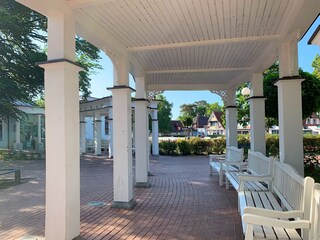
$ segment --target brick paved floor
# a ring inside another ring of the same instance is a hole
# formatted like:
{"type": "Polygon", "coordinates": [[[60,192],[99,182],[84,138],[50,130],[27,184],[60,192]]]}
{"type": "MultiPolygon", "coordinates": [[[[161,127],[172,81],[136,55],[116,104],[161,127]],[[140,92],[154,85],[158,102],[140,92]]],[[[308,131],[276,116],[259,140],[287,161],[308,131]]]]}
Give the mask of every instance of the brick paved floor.
{"type": "MultiPolygon", "coordinates": [[[[82,158],[81,163],[81,235],[87,239],[236,239],[242,239],[241,223],[237,208],[237,196],[235,190],[227,190],[218,186],[218,174],[209,175],[208,157],[204,156],[176,157],[163,157],[153,158],[151,162],[151,172],[155,175],[150,177],[152,187],[147,189],[134,188],[137,204],[132,210],[119,210],[109,208],[112,198],[112,162],[104,157],[94,157],[89,155],[82,158]],[[107,203],[102,207],[94,207],[86,205],[92,201],[102,201],[107,203]]],[[[44,161],[13,162],[13,167],[18,164],[23,177],[33,177],[34,179],[26,183],[0,191],[0,240],[23,239],[22,236],[44,236],[44,182],[45,178],[44,167],[44,161]]]]}

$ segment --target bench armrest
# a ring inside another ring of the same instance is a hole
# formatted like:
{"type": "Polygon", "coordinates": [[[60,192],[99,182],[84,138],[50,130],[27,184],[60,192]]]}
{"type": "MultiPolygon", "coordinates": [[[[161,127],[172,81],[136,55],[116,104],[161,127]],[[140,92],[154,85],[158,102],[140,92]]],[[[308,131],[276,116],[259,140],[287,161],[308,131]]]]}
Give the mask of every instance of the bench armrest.
{"type": "Polygon", "coordinates": [[[281,220],[273,218],[269,218],[251,214],[244,214],[242,218],[243,221],[246,225],[245,239],[248,240],[253,240],[253,225],[260,225],[264,226],[275,227],[291,229],[310,229],[311,225],[310,221],[304,220],[297,220],[293,221],[285,220],[281,220]]]}
{"type": "Polygon", "coordinates": [[[209,162],[212,162],[213,160],[213,158],[225,158],[225,154],[217,155],[219,154],[214,155],[216,154],[209,154],[209,158],[210,158],[209,162]]]}
{"type": "Polygon", "coordinates": [[[257,215],[264,217],[273,218],[280,218],[284,219],[295,218],[303,218],[304,214],[303,211],[296,210],[292,211],[280,211],[265,209],[253,207],[245,207],[244,210],[244,214],[248,214],[257,215]]]}

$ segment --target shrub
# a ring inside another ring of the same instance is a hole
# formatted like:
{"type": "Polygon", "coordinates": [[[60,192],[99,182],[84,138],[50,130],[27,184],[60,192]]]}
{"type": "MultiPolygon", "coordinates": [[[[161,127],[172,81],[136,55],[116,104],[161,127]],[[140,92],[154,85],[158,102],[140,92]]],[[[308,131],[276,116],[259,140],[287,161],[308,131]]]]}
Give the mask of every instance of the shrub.
{"type": "Polygon", "coordinates": [[[193,154],[200,155],[208,152],[208,146],[207,148],[208,143],[209,142],[204,139],[203,139],[195,137],[190,139],[191,150],[193,154]]]}
{"type": "Polygon", "coordinates": [[[309,176],[315,179],[316,182],[320,182],[320,165],[319,160],[316,154],[312,153],[310,154],[305,156],[304,159],[304,168],[305,176],[309,176]]]}
{"type": "Polygon", "coordinates": [[[244,153],[245,157],[247,157],[248,151],[250,148],[250,136],[247,134],[241,134],[239,135],[238,136],[238,148],[244,148],[244,153]]]}
{"type": "Polygon", "coordinates": [[[223,137],[218,137],[220,138],[211,139],[211,145],[208,150],[209,153],[221,154],[225,151],[226,145],[226,139],[223,137]]]}
{"type": "Polygon", "coordinates": [[[161,155],[177,155],[176,150],[177,152],[177,145],[176,141],[172,141],[168,140],[166,141],[161,141],[159,144],[159,151],[161,155]]]}
{"type": "Polygon", "coordinates": [[[189,141],[180,139],[179,139],[176,141],[178,149],[178,153],[181,155],[190,155],[191,153],[191,147],[189,141]]]}
{"type": "Polygon", "coordinates": [[[279,135],[275,134],[267,134],[266,137],[266,155],[269,156],[279,157],[279,135]]]}
{"type": "Polygon", "coordinates": [[[315,136],[310,134],[305,134],[303,140],[304,148],[304,152],[307,153],[319,153],[320,151],[320,139],[319,135],[315,136]]]}

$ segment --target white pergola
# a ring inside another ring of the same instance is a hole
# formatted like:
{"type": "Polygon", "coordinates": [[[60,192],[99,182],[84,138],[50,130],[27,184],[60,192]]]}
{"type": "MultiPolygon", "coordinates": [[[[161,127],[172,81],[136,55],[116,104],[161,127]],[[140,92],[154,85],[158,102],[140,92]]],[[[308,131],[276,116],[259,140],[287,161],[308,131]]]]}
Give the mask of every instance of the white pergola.
{"type": "Polygon", "coordinates": [[[136,133],[136,180],[138,186],[148,186],[147,127],[147,93],[153,91],[176,90],[209,90],[220,95],[226,103],[227,141],[228,146],[237,146],[237,110],[235,106],[235,92],[239,84],[250,81],[251,87],[250,107],[251,123],[251,149],[265,153],[264,126],[264,103],[262,77],[262,72],[278,59],[280,63],[280,78],[277,83],[279,100],[280,160],[292,165],[303,175],[303,157],[301,95],[301,85],[302,79],[298,76],[297,43],[317,16],[320,9],[320,0],[175,0],[17,0],[21,3],[48,17],[48,61],[41,64],[45,71],[46,127],[46,168],[46,227],[45,234],[47,240],[72,239],[80,235],[79,131],[78,76],[79,67],[75,63],[75,34],[79,35],[104,51],[114,63],[114,86],[110,89],[113,95],[114,193],[113,207],[126,208],[130,209],[136,204],[133,192],[131,142],[131,89],[128,82],[129,72],[135,77],[136,83],[136,133]]]}

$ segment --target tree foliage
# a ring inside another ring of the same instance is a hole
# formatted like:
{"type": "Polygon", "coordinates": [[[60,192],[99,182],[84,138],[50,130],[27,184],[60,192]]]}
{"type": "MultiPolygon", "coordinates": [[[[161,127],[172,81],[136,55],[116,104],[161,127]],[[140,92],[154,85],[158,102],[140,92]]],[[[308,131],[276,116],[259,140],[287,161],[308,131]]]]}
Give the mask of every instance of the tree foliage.
{"type": "Polygon", "coordinates": [[[210,104],[205,101],[206,100],[200,100],[202,101],[197,101],[191,104],[184,104],[180,106],[180,114],[178,118],[183,124],[185,126],[191,126],[192,124],[193,118],[197,116],[198,115],[205,116],[209,117],[213,111],[223,111],[223,107],[218,104],[220,103],[217,102],[210,104]]]}
{"type": "Polygon", "coordinates": [[[206,113],[205,115],[209,117],[213,111],[223,112],[224,110],[223,106],[219,106],[221,105],[217,102],[214,103],[210,104],[209,104],[206,109],[206,113]]]}
{"type": "Polygon", "coordinates": [[[244,96],[241,92],[243,88],[248,87],[250,86],[248,85],[250,84],[246,83],[242,85],[241,85],[236,92],[236,104],[238,111],[238,123],[240,124],[244,127],[248,126],[250,121],[249,112],[250,111],[249,107],[249,103],[247,99],[248,96],[244,96]]]}
{"type": "Polygon", "coordinates": [[[162,95],[157,95],[156,99],[160,101],[158,105],[158,114],[159,132],[162,133],[168,133],[171,131],[171,127],[170,123],[172,115],[172,110],[173,104],[168,102],[168,100],[162,95]]]}
{"type": "MultiPolygon", "coordinates": [[[[302,79],[306,79],[302,82],[302,114],[304,119],[312,115],[313,112],[318,112],[320,109],[320,79],[316,77],[316,74],[311,74],[300,69],[299,70],[299,74],[302,79]]],[[[264,94],[267,99],[266,102],[266,117],[278,120],[278,98],[277,87],[273,84],[279,79],[279,74],[277,65],[273,65],[271,69],[266,72],[264,78],[264,94]]]]}
{"type": "MultiPolygon", "coordinates": [[[[47,23],[47,18],[31,10],[13,0],[1,0],[0,9],[0,107],[0,117],[4,119],[8,116],[18,117],[20,113],[14,106],[14,101],[32,102],[33,99],[43,93],[44,83],[44,70],[37,66],[35,62],[47,61],[45,47],[47,39],[46,29],[47,23]]],[[[77,61],[84,69],[80,74],[80,89],[85,97],[90,94],[90,81],[89,74],[95,69],[101,67],[97,62],[100,58],[99,53],[99,49],[84,40],[76,37],[77,61]]]]}

